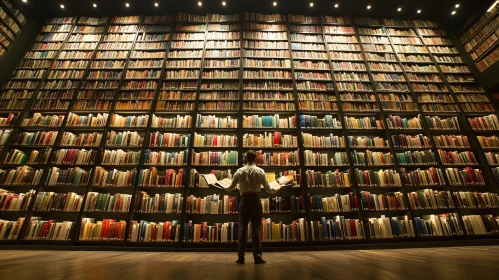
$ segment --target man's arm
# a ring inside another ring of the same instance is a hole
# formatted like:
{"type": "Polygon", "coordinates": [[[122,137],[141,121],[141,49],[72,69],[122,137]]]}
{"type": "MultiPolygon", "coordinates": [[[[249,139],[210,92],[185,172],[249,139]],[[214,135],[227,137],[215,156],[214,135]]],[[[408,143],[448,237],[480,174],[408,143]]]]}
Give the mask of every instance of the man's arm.
{"type": "Polygon", "coordinates": [[[238,182],[239,174],[240,173],[236,172],[233,177],[232,179],[232,183],[231,184],[228,188],[224,189],[228,192],[230,192],[236,189],[238,185],[238,182]]]}
{"type": "Polygon", "coordinates": [[[261,171],[261,184],[262,184],[264,188],[267,193],[273,194],[280,190],[280,187],[274,188],[271,187],[267,179],[265,172],[261,171]]]}

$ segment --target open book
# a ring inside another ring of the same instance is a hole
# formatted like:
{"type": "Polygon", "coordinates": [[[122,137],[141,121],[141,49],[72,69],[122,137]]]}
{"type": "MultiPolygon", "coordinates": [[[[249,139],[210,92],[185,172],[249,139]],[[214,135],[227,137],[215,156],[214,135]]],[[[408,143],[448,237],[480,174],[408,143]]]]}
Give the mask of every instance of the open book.
{"type": "Polygon", "coordinates": [[[221,180],[217,180],[215,174],[202,174],[201,177],[205,179],[207,184],[210,186],[223,190],[229,188],[232,183],[232,179],[226,178],[221,180]]]}
{"type": "Polygon", "coordinates": [[[284,189],[293,186],[293,185],[291,182],[291,178],[287,176],[281,176],[281,177],[273,181],[269,182],[270,187],[273,189],[284,189]]]}
{"type": "MultiPolygon", "coordinates": [[[[201,177],[205,180],[207,185],[211,187],[214,187],[223,190],[227,190],[225,189],[229,188],[232,183],[232,179],[226,178],[221,180],[217,180],[216,176],[213,174],[202,174],[201,177]]],[[[270,182],[269,183],[269,184],[272,189],[284,189],[293,186],[293,184],[291,178],[287,176],[283,176],[279,178],[270,182]]]]}

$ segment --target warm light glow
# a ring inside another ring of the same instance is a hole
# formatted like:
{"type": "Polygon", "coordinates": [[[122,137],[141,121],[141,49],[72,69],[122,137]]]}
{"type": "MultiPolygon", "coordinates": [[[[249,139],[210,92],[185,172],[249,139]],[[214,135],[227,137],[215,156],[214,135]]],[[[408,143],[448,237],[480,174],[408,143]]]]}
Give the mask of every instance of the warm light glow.
{"type": "Polygon", "coordinates": [[[489,12],[498,4],[499,4],[499,0],[495,2],[489,7],[490,8],[486,11],[489,12]]]}
{"type": "Polygon", "coordinates": [[[459,8],[460,6],[460,4],[456,4],[455,7],[455,8],[459,8]]]}
{"type": "Polygon", "coordinates": [[[126,3],[125,6],[128,7],[129,7],[129,3],[126,3]]]}
{"type": "Polygon", "coordinates": [[[338,8],[339,6],[339,4],[335,4],[335,6],[333,7],[338,8]]]}
{"type": "Polygon", "coordinates": [[[369,5],[368,4],[367,9],[371,9],[371,5],[369,5]]]}
{"type": "Polygon", "coordinates": [[[452,15],[456,14],[456,11],[452,11],[451,15],[452,13],[452,15]]]}
{"type": "Polygon", "coordinates": [[[26,0],[22,0],[22,2],[26,3],[28,1],[26,0]]]}
{"type": "Polygon", "coordinates": [[[277,6],[277,2],[273,2],[273,6],[277,6]]]}
{"type": "Polygon", "coordinates": [[[97,4],[95,2],[93,5],[94,8],[97,8],[97,4]]]}
{"type": "Polygon", "coordinates": [[[312,1],[309,5],[311,6],[309,7],[313,7],[314,5],[314,3],[312,1]]]}
{"type": "Polygon", "coordinates": [[[158,7],[160,5],[156,2],[154,3],[155,7],[158,7]]]}
{"type": "Polygon", "coordinates": [[[398,8],[399,13],[401,10],[402,12],[402,8],[398,8]]]}
{"type": "Polygon", "coordinates": [[[418,15],[420,12],[421,14],[421,10],[417,10],[418,15]]]}
{"type": "Polygon", "coordinates": [[[64,9],[65,7],[62,3],[60,6],[61,9],[64,9]]]}
{"type": "Polygon", "coordinates": [[[198,6],[202,6],[202,2],[200,0],[198,3],[198,6]]]}
{"type": "Polygon", "coordinates": [[[222,3],[223,6],[226,6],[226,2],[224,0],[222,3]]]}

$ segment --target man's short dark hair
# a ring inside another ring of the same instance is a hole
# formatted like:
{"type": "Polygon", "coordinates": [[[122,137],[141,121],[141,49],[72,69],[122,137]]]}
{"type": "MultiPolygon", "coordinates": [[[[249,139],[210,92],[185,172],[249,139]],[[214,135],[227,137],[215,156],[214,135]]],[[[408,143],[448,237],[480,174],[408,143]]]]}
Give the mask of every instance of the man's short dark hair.
{"type": "Polygon", "coordinates": [[[256,155],[255,151],[251,150],[250,150],[246,153],[246,157],[247,161],[253,163],[256,159],[256,155]]]}

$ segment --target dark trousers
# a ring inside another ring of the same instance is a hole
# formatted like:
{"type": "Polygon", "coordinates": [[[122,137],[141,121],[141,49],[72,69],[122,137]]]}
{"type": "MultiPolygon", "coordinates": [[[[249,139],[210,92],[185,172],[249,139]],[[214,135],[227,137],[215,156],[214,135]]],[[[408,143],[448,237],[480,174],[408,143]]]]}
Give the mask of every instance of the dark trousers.
{"type": "Polygon", "coordinates": [[[259,194],[245,194],[241,196],[239,208],[239,228],[238,251],[238,258],[244,258],[247,240],[248,223],[251,221],[252,238],[252,246],[254,258],[260,258],[262,254],[260,235],[260,231],[262,222],[263,212],[262,206],[259,194]]]}

